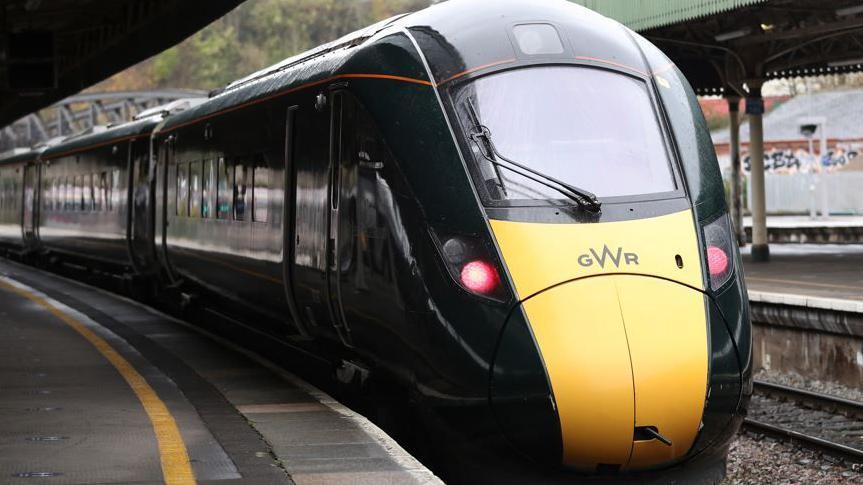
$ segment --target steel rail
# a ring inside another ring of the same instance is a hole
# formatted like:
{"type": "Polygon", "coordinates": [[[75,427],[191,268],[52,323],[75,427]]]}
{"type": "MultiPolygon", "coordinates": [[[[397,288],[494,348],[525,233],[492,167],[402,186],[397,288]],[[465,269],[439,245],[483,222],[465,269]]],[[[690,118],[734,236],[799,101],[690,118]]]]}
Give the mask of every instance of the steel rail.
{"type": "Polygon", "coordinates": [[[770,395],[795,401],[799,403],[815,407],[819,409],[863,420],[863,402],[848,399],[817,392],[810,391],[785,385],[756,380],[754,383],[755,390],[762,394],[770,395]]]}
{"type": "MultiPolygon", "coordinates": [[[[744,418],[744,427],[750,430],[788,442],[799,444],[854,463],[863,463],[863,450],[791,429],[750,418],[744,418]]],[[[761,381],[754,381],[754,389],[762,394],[783,398],[818,409],[839,413],[850,417],[859,418],[863,417],[863,403],[830,395],[805,390],[789,386],[761,381]]]]}
{"type": "Polygon", "coordinates": [[[747,429],[761,433],[787,442],[798,443],[808,448],[815,449],[850,462],[859,463],[863,463],[863,450],[861,450],[810,435],[749,418],[744,418],[744,425],[747,429]]]}

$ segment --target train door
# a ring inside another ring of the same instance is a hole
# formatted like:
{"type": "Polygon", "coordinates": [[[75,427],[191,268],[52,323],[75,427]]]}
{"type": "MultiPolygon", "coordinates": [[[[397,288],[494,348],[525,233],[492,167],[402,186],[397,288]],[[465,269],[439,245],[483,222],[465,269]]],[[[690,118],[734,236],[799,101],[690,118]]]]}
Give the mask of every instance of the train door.
{"type": "Polygon", "coordinates": [[[151,206],[151,195],[150,160],[150,142],[148,138],[130,142],[129,151],[129,171],[130,175],[129,208],[129,217],[130,223],[127,227],[130,249],[130,258],[137,271],[144,272],[151,266],[153,259],[152,249],[151,245],[153,240],[151,214],[149,210],[151,206]]]}
{"type": "Polygon", "coordinates": [[[337,252],[336,248],[341,240],[339,228],[339,215],[341,188],[342,124],[345,113],[350,111],[352,105],[346,105],[343,93],[332,91],[318,95],[315,111],[301,109],[288,113],[299,120],[292,125],[287,145],[290,149],[291,181],[293,207],[292,230],[286,269],[299,316],[311,334],[339,340],[345,345],[351,345],[350,331],[345,322],[339,295],[337,252]]]}
{"type": "Polygon", "coordinates": [[[353,156],[355,136],[350,128],[355,126],[356,106],[355,99],[346,91],[336,91],[332,93],[331,114],[331,133],[328,234],[328,261],[327,282],[330,295],[330,306],[331,318],[338,334],[347,345],[352,345],[351,328],[347,320],[344,308],[343,291],[343,273],[350,270],[352,264],[355,221],[350,216],[355,213],[351,208],[352,200],[356,192],[355,160],[353,156]]]}
{"type": "Polygon", "coordinates": [[[177,275],[173,274],[167,251],[167,233],[168,225],[169,197],[176,195],[171,188],[171,181],[176,181],[176,167],[174,159],[175,141],[175,135],[170,135],[160,141],[154,174],[156,191],[154,215],[155,219],[153,227],[154,233],[154,245],[158,261],[163,270],[163,274],[171,284],[178,281],[177,275]]]}
{"type": "Polygon", "coordinates": [[[29,164],[24,167],[23,205],[22,216],[22,228],[25,245],[31,245],[35,243],[37,238],[36,228],[38,224],[38,196],[39,174],[39,165],[35,164],[29,164]]]}

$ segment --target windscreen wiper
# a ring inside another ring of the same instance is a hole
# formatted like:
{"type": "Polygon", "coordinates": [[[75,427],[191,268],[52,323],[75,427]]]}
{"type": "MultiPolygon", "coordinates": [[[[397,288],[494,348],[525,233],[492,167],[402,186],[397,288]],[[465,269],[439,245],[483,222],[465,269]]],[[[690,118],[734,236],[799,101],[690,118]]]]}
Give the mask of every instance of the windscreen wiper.
{"type": "Polygon", "coordinates": [[[507,193],[498,167],[502,167],[524,177],[554,190],[569,198],[586,210],[597,213],[601,211],[601,203],[594,194],[586,190],[579,188],[505,157],[498,151],[493,143],[490,130],[482,124],[471,97],[467,101],[468,112],[474,129],[468,136],[478,144],[483,155],[494,167],[502,190],[507,193]]]}

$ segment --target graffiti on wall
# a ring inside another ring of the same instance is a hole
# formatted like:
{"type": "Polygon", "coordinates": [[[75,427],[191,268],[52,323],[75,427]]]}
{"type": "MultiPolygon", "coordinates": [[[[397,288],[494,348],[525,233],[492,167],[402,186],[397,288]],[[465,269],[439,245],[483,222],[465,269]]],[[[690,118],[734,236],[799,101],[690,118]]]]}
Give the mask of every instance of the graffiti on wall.
{"type": "MultiPolygon", "coordinates": [[[[787,149],[772,149],[766,152],[764,156],[765,171],[783,173],[834,171],[843,168],[859,155],[859,150],[845,147],[835,147],[827,152],[827,154],[819,159],[810,155],[806,150],[800,149],[795,150],[787,149]]],[[[750,171],[750,156],[745,154],[742,161],[745,171],[750,171]]]]}

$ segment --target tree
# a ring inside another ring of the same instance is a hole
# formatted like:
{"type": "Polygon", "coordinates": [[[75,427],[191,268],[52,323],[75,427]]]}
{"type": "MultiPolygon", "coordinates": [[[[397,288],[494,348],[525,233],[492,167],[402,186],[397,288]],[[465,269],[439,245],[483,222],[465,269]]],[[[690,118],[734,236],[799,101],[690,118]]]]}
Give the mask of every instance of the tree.
{"type": "Polygon", "coordinates": [[[93,91],[159,88],[185,88],[212,89],[316,46],[336,39],[348,33],[394,15],[426,8],[432,0],[248,0],[239,7],[177,45],[96,85],[93,91]]]}

